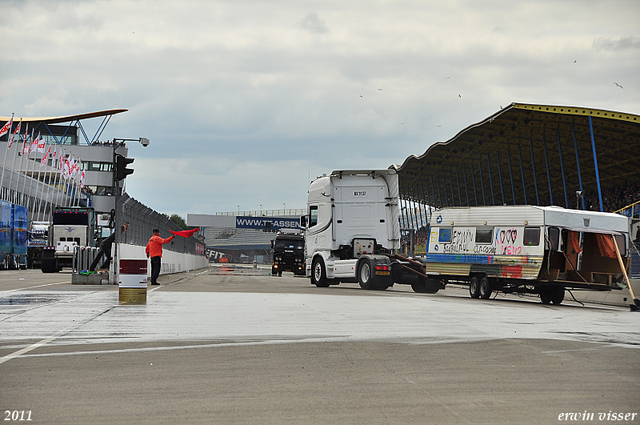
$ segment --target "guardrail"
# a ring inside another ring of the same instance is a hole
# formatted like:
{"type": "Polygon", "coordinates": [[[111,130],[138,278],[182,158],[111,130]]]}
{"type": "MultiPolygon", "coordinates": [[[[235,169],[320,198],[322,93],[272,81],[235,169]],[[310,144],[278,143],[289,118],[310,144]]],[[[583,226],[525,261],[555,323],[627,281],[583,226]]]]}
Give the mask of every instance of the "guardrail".
{"type": "Polygon", "coordinates": [[[614,212],[628,217],[639,217],[640,215],[640,201],[638,201],[614,212]]]}

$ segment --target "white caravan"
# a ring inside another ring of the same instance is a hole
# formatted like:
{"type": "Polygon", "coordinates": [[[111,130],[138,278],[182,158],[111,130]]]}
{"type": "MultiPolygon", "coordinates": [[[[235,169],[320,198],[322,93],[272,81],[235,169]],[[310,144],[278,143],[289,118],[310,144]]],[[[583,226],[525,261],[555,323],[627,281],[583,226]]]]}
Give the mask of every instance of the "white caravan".
{"type": "Polygon", "coordinates": [[[445,282],[468,283],[471,297],[488,299],[494,289],[504,292],[538,293],[543,303],[560,304],[564,297],[565,288],[600,290],[620,289],[625,286],[621,263],[628,269],[629,218],[616,214],[566,209],[559,207],[515,206],[492,206],[488,207],[451,207],[436,211],[432,217],[425,260],[425,273],[433,279],[439,279],[445,282]]]}

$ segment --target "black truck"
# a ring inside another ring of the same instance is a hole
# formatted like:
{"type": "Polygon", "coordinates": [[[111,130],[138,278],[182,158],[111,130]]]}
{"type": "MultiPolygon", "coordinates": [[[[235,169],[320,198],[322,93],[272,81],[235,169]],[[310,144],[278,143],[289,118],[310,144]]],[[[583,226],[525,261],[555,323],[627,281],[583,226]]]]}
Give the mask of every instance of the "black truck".
{"type": "Polygon", "coordinates": [[[304,241],[304,237],[302,233],[298,231],[291,231],[281,230],[276,236],[275,240],[270,241],[273,252],[272,276],[282,276],[282,271],[287,271],[292,272],[296,275],[305,275],[305,264],[304,241]]]}

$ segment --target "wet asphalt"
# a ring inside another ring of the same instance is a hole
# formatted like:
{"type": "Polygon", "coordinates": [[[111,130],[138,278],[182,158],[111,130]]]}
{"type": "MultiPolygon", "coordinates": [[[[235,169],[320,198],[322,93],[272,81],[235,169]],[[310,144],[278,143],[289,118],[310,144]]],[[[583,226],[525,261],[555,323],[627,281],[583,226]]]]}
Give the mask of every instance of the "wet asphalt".
{"type": "Polygon", "coordinates": [[[160,277],[160,286],[148,288],[146,305],[118,305],[118,286],[70,285],[70,274],[43,274],[37,271],[0,271],[0,412],[8,422],[29,416],[32,423],[60,424],[77,423],[217,423],[221,424],[434,423],[558,423],[571,414],[602,423],[622,412],[622,423],[640,423],[640,385],[640,315],[623,308],[567,302],[560,306],[545,306],[533,297],[498,296],[491,300],[474,300],[461,288],[450,287],[434,295],[414,294],[408,286],[397,286],[386,291],[362,291],[355,283],[315,289],[305,277],[269,277],[269,268],[235,267],[211,268],[160,277]]]}

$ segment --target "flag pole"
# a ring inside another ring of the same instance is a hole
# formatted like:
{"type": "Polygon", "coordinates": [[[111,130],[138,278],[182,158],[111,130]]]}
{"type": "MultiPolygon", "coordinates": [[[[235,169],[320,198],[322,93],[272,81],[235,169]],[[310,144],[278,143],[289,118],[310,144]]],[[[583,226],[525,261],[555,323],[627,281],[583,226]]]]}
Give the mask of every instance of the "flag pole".
{"type": "MultiPolygon", "coordinates": [[[[38,169],[38,174],[35,192],[34,207],[34,211],[33,216],[39,215],[39,212],[42,200],[40,195],[41,187],[42,186],[40,180],[42,173],[42,159],[38,159],[36,156],[36,160],[38,169]]],[[[41,135],[39,132],[38,139],[38,143],[36,147],[36,152],[40,152],[39,147],[41,142],[40,141],[41,135]]],[[[34,170],[36,166],[34,163],[34,170]]],[[[46,142],[45,145],[46,148],[46,142]]]]}
{"type": "MultiPolygon", "coordinates": [[[[20,132],[22,121],[22,117],[16,129],[13,133],[11,140],[13,142],[17,133],[18,137],[18,141],[15,148],[16,152],[13,156],[12,163],[11,172],[9,180],[9,184],[8,186],[11,191],[13,180],[13,175],[16,174],[16,170],[15,165],[17,154],[20,150],[19,145],[20,132]]],[[[18,184],[16,181],[16,190],[13,191],[13,196],[8,200],[15,203],[17,199],[17,192],[18,184]]]]}
{"type": "MultiPolygon", "coordinates": [[[[38,217],[40,220],[40,216],[43,215],[42,211],[45,200],[45,194],[46,188],[45,184],[47,173],[46,167],[43,173],[42,170],[42,165],[48,165],[48,158],[51,146],[49,146],[47,151],[47,142],[45,138],[45,147],[44,145],[45,150],[44,155],[39,164],[40,171],[43,175],[42,181],[40,187],[41,185],[41,195],[38,200],[38,217]]],[[[40,175],[39,178],[40,180],[40,175]]]]}
{"type": "Polygon", "coordinates": [[[62,147],[61,147],[57,157],[56,170],[56,191],[57,189],[55,196],[55,206],[59,206],[60,204],[60,196],[61,192],[60,185],[62,176],[61,169],[62,159],[64,151],[62,147]]]}
{"type": "MultiPolygon", "coordinates": [[[[31,205],[33,200],[33,204],[35,205],[35,198],[32,194],[32,190],[34,178],[35,170],[35,161],[30,161],[32,162],[31,167],[31,178],[29,182],[29,187],[28,204],[27,208],[28,212],[31,206],[32,210],[32,214],[35,207],[31,205]]],[[[32,150],[34,143],[36,149],[34,153],[37,153],[37,143],[35,143],[38,139],[33,137],[35,133],[34,130],[36,129],[32,129],[32,143],[31,145],[28,159],[30,160],[30,157],[33,150],[32,150]]]]}
{"type": "MultiPolygon", "coordinates": [[[[12,134],[12,130],[14,114],[12,112],[12,116],[8,124],[7,143],[5,151],[3,167],[2,171],[2,175],[0,178],[0,198],[5,199],[3,193],[4,193],[3,188],[4,178],[6,166],[7,158],[9,150],[10,141],[10,137],[12,134]]],[[[8,199],[9,190],[7,190],[7,197],[8,199]]]]}
{"type": "Polygon", "coordinates": [[[22,157],[22,161],[21,166],[24,166],[24,170],[23,187],[21,194],[22,196],[22,200],[21,204],[26,207],[28,202],[26,195],[26,182],[28,166],[29,165],[28,161],[28,157],[30,153],[29,137],[28,132],[28,124],[25,130],[25,138],[23,146],[22,157]],[[25,153],[27,156],[27,162],[25,166],[24,162],[25,158],[25,153]],[[26,149],[26,154],[25,152],[26,149]]]}

